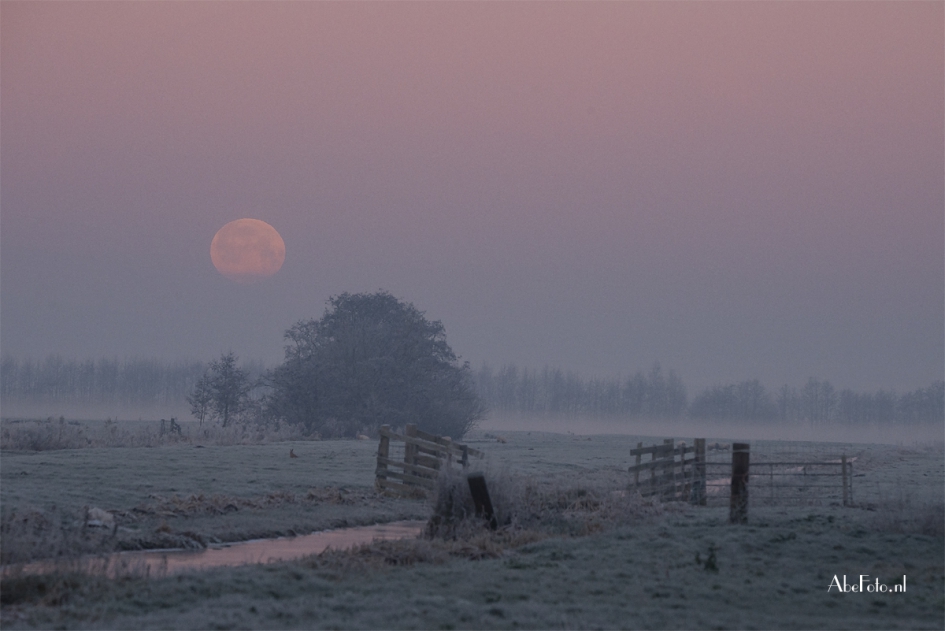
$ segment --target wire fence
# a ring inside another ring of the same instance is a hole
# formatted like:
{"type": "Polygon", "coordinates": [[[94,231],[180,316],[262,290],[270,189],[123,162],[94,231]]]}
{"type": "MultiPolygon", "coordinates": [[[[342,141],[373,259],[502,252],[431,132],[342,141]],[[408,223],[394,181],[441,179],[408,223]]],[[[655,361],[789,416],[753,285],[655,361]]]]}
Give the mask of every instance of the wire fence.
{"type": "MultiPolygon", "coordinates": [[[[841,458],[836,462],[788,461],[750,462],[747,486],[751,503],[765,505],[824,505],[835,504],[850,505],[854,502],[853,489],[853,459],[841,458]]],[[[706,497],[710,504],[729,504],[731,495],[732,462],[706,462],[706,497]]]]}

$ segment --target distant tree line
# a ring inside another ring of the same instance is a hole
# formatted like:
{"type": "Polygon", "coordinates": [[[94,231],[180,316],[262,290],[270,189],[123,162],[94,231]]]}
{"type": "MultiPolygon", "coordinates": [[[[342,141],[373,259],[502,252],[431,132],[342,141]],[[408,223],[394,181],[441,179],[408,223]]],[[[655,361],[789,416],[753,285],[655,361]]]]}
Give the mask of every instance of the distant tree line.
{"type": "Polygon", "coordinates": [[[800,422],[817,425],[840,424],[894,424],[941,423],[945,418],[945,381],[937,381],[926,387],[902,394],[886,390],[862,393],[847,389],[837,390],[829,381],[812,378],[801,388],[785,385],[775,393],[769,393],[757,379],[707,389],[695,398],[690,405],[689,416],[693,418],[715,420],[796,423],[800,422]]]}
{"type": "Polygon", "coordinates": [[[812,378],[801,388],[785,385],[773,394],[757,379],[707,388],[688,402],[685,385],[673,369],[664,374],[658,362],[647,374],[641,373],[625,379],[585,379],[575,373],[547,367],[541,370],[521,369],[511,363],[497,370],[485,363],[475,374],[477,390],[487,407],[495,411],[534,415],[581,416],[621,418],[688,418],[713,421],[779,423],[844,424],[890,424],[942,423],[945,419],[945,381],[937,381],[926,387],[902,394],[887,390],[863,393],[849,389],[837,390],[829,381],[812,378]]]}
{"type": "Polygon", "coordinates": [[[149,406],[180,404],[185,399],[205,370],[204,364],[196,361],[167,363],[154,359],[88,359],[84,360],[64,359],[58,355],[51,355],[39,360],[28,358],[19,359],[5,353],[0,360],[0,399],[8,402],[86,404],[127,404],[149,406]]]}
{"type": "Polygon", "coordinates": [[[942,423],[945,418],[945,381],[937,381],[924,388],[900,394],[887,390],[863,393],[858,393],[850,389],[836,390],[829,381],[812,378],[800,389],[782,385],[775,398],[779,419],[789,421],[804,421],[814,424],[860,424],[881,423],[902,424],[925,423],[942,423]]]}
{"type": "Polygon", "coordinates": [[[154,359],[67,360],[56,354],[40,360],[0,357],[0,401],[24,403],[87,404],[121,404],[146,406],[188,406],[200,422],[284,422],[326,435],[353,435],[385,423],[397,426],[417,421],[431,430],[459,437],[487,410],[537,416],[674,419],[687,418],[711,421],[829,425],[945,423],[945,380],[901,394],[891,390],[864,392],[835,388],[829,381],[811,378],[801,387],[786,385],[771,392],[757,379],[707,388],[690,399],[680,375],[657,364],[628,378],[585,378],[574,372],[554,368],[530,369],[508,364],[496,369],[485,363],[477,372],[460,363],[447,344],[441,323],[428,321],[414,307],[382,294],[337,297],[321,319],[299,322],[286,332],[286,360],[269,371],[259,361],[240,364],[231,352],[212,362],[164,362],[154,359]]]}
{"type": "Polygon", "coordinates": [[[497,370],[485,363],[475,374],[477,391],[487,407],[493,410],[527,414],[546,415],[645,418],[677,418],[685,415],[687,404],[686,388],[678,375],[672,370],[664,374],[659,363],[655,363],[647,374],[640,372],[627,379],[584,379],[576,373],[548,367],[541,370],[531,370],[508,363],[497,370]]]}

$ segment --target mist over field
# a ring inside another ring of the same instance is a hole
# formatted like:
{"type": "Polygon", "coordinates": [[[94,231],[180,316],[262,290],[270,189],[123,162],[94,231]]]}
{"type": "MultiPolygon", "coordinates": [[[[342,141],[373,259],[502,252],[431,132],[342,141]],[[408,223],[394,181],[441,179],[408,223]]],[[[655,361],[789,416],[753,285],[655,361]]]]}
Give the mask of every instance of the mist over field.
{"type": "Polygon", "coordinates": [[[806,441],[848,443],[872,443],[907,446],[924,445],[942,445],[945,440],[943,433],[944,425],[929,425],[902,427],[892,425],[819,427],[808,425],[777,425],[746,422],[716,422],[687,419],[671,420],[525,417],[521,416],[498,415],[485,418],[479,426],[479,430],[500,433],[504,431],[523,432],[552,432],[584,436],[607,435],[635,435],[657,437],[673,437],[690,443],[697,437],[726,442],[765,440],[770,441],[806,441]]]}
{"type": "MultiPolygon", "coordinates": [[[[478,395],[486,407],[476,429],[494,431],[545,431],[585,435],[612,434],[695,436],[735,439],[846,441],[897,444],[941,442],[945,425],[945,384],[938,382],[912,392],[836,390],[829,381],[810,378],[806,385],[768,389],[756,379],[690,393],[683,379],[673,370],[664,371],[658,364],[629,378],[587,379],[574,372],[555,369],[530,370],[510,364],[496,370],[486,363],[471,374],[478,395]]],[[[192,361],[163,362],[156,360],[106,360],[66,361],[55,355],[42,360],[18,359],[7,354],[0,363],[0,411],[6,419],[69,420],[195,420],[189,398],[208,365],[192,361]]],[[[272,370],[257,360],[241,364],[255,385],[252,397],[259,402],[272,390],[266,385],[272,370]]],[[[264,411],[256,410],[241,421],[248,427],[266,427],[264,411]]]]}

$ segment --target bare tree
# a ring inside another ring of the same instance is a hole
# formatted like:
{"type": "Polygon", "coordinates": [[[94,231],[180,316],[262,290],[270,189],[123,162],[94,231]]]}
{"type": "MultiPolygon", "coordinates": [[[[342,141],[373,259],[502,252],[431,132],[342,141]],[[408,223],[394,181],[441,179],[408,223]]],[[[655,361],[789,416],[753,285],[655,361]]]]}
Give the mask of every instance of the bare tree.
{"type": "Polygon", "coordinates": [[[198,419],[199,424],[202,428],[202,424],[210,412],[213,400],[212,390],[211,392],[209,375],[206,374],[197,381],[191,394],[186,397],[187,402],[191,407],[191,411],[194,417],[198,419]]]}
{"type": "Polygon", "coordinates": [[[191,405],[193,414],[202,423],[205,417],[215,420],[220,420],[223,427],[239,417],[250,405],[249,395],[252,385],[246,373],[236,365],[237,357],[231,352],[222,355],[219,360],[212,361],[204,375],[197,383],[192,393],[186,398],[191,405]]]}

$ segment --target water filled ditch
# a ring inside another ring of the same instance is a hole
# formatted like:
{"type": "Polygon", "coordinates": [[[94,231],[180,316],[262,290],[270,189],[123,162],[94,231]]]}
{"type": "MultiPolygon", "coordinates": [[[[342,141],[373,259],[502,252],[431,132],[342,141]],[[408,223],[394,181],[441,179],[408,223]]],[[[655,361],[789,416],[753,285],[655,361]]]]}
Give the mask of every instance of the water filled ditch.
{"type": "Polygon", "coordinates": [[[76,570],[92,574],[103,574],[113,577],[129,574],[155,576],[163,576],[186,571],[293,560],[332,549],[345,549],[377,540],[400,539],[417,536],[426,525],[426,521],[402,521],[318,532],[303,536],[256,540],[227,544],[216,544],[200,551],[178,550],[134,551],[68,560],[43,560],[25,564],[3,567],[4,576],[19,574],[40,574],[64,570],[76,570]]]}

